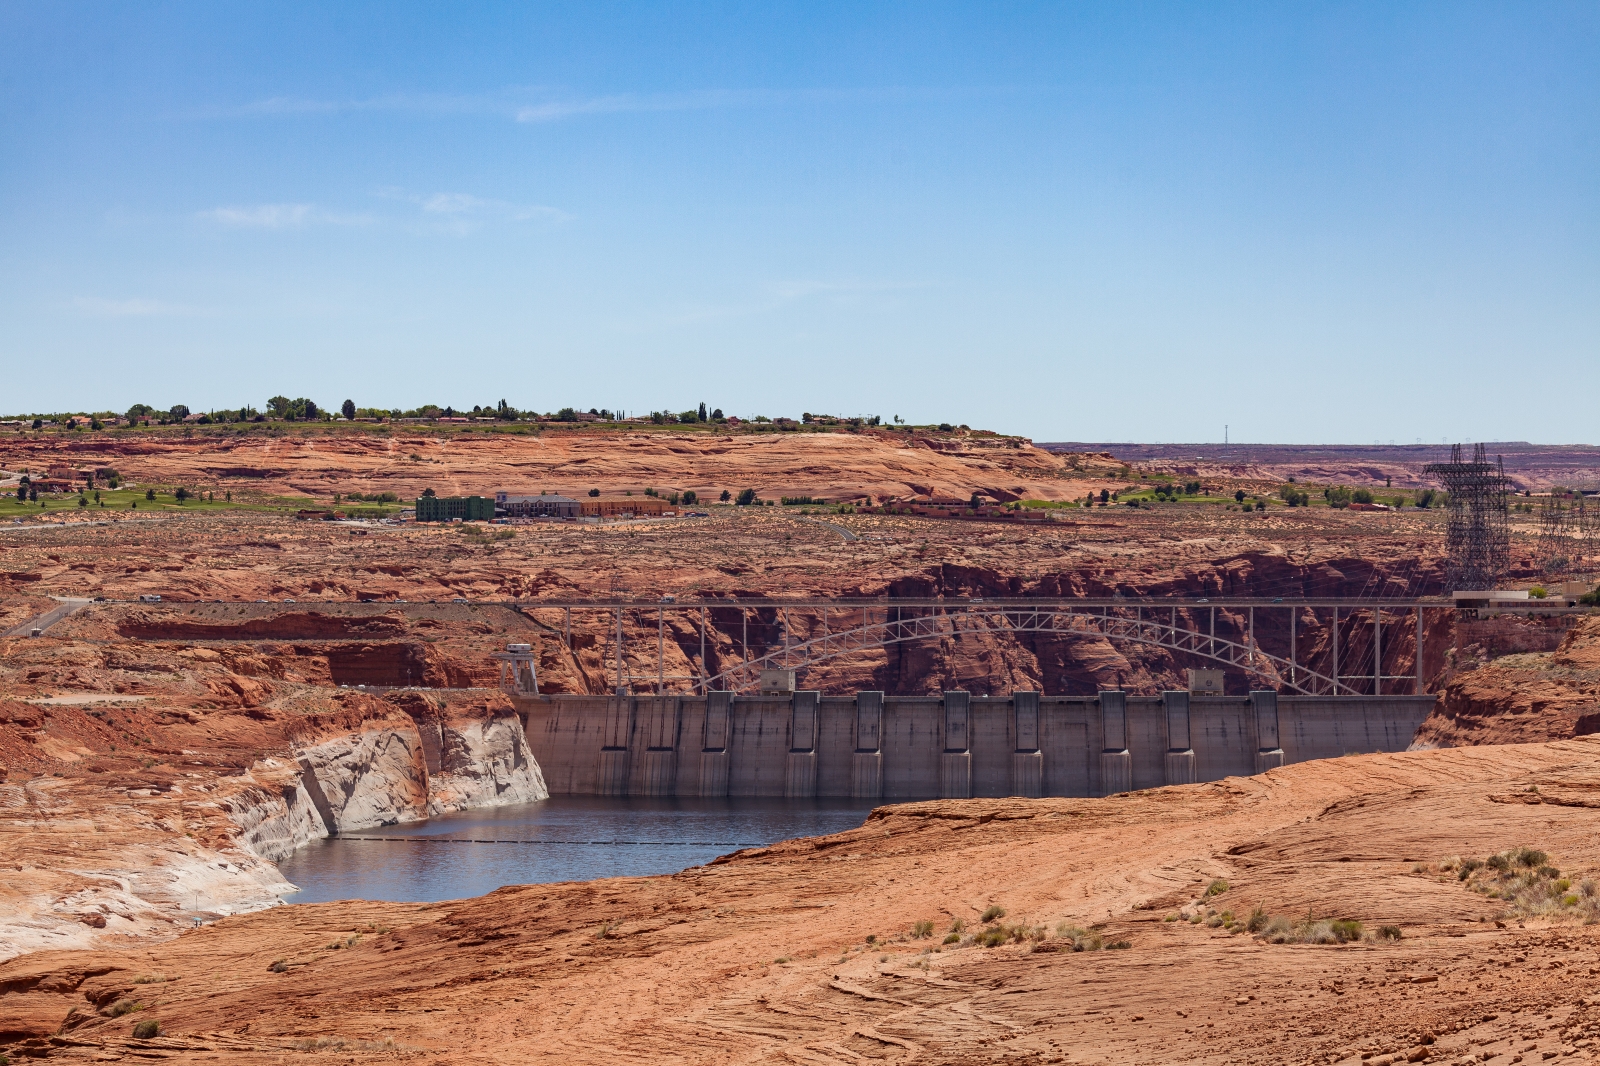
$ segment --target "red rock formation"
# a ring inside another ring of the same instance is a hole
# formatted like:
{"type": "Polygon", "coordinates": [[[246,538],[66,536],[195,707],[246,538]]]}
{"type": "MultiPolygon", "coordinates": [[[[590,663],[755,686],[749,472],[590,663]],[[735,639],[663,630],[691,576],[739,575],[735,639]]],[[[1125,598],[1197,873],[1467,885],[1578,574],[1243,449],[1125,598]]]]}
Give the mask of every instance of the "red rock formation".
{"type": "MultiPolygon", "coordinates": [[[[1435,712],[1417,731],[1416,747],[1443,747],[1534,742],[1600,733],[1600,616],[1578,620],[1554,652],[1529,652],[1503,655],[1490,661],[1473,655],[1482,645],[1470,645],[1461,649],[1461,660],[1453,662],[1435,712]]],[[[1537,634],[1536,627],[1523,626],[1537,634]]]]}

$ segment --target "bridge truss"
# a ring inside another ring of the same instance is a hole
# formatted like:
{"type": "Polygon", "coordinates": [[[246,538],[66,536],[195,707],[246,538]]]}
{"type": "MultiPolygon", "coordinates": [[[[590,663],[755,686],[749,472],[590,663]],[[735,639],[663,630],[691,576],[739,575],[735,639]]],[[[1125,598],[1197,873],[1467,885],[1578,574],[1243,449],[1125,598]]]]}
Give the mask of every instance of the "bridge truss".
{"type": "Polygon", "coordinates": [[[1006,637],[1024,641],[1096,639],[1163,648],[1194,660],[1246,672],[1272,688],[1309,695],[1423,694],[1424,612],[1454,609],[1443,599],[1304,599],[1129,600],[1117,599],[1003,600],[970,599],[611,601],[515,603],[524,614],[552,630],[557,612],[570,651],[573,613],[600,612],[608,616],[608,679],[614,691],[750,691],[758,686],[762,670],[806,669],[843,657],[901,644],[960,640],[970,636],[1006,637]],[[1386,673],[1386,665],[1410,649],[1412,670],[1386,673]],[[1271,636],[1258,641],[1258,619],[1271,636]]]}

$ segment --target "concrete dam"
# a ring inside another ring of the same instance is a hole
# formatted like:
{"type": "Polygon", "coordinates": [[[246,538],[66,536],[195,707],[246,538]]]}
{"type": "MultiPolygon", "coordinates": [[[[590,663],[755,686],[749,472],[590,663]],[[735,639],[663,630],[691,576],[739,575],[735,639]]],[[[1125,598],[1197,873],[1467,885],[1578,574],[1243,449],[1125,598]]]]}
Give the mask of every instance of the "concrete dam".
{"type": "Polygon", "coordinates": [[[715,690],[705,695],[550,696],[518,699],[528,741],[552,794],[667,797],[825,797],[892,800],[987,797],[1092,797],[1139,789],[1254,774],[1289,763],[1356,753],[1403,751],[1433,707],[1435,696],[1285,696],[1260,690],[1243,697],[1203,696],[1175,690],[1152,698],[1108,689],[1093,697],[1047,697],[1033,691],[988,698],[950,690],[939,696],[889,696],[870,690],[836,697],[810,691],[755,696],[715,690]]]}

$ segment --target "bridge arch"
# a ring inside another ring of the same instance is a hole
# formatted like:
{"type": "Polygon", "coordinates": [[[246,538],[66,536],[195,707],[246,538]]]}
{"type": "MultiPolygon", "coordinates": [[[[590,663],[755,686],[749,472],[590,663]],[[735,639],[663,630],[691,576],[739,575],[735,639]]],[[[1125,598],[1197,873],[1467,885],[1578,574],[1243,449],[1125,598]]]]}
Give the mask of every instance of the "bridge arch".
{"type": "MultiPolygon", "coordinates": [[[[812,667],[846,655],[901,644],[972,636],[1091,638],[1157,647],[1253,675],[1272,687],[1304,695],[1364,696],[1402,682],[1417,694],[1423,693],[1424,610],[1454,610],[1452,602],[1439,599],[1275,599],[1226,597],[1214,599],[901,599],[708,599],[683,602],[666,595],[657,601],[524,602],[509,604],[527,616],[559,610],[564,643],[571,649],[573,613],[601,613],[610,647],[602,652],[617,692],[639,683],[661,694],[678,685],[700,693],[715,689],[746,691],[757,686],[762,669],[812,667]],[[1414,626],[1413,671],[1402,674],[1385,673],[1385,635],[1414,626]],[[1283,612],[1288,645],[1269,652],[1256,641],[1256,615],[1283,612]],[[1308,610],[1310,631],[1330,636],[1316,651],[1317,666],[1308,665],[1298,657],[1298,626],[1308,610]],[[720,644],[731,638],[739,660],[712,673],[713,643],[720,644]],[[1358,673],[1341,672],[1341,640],[1370,667],[1358,673]],[[688,660],[689,672],[667,672],[668,644],[688,660]],[[791,613],[810,619],[804,639],[792,640],[791,613]],[[1217,635],[1217,611],[1223,611],[1232,636],[1217,635]],[[760,654],[751,654],[751,620],[760,633],[760,654]],[[1349,637],[1341,637],[1349,622],[1357,624],[1349,637]],[[695,628],[698,632],[698,655],[693,649],[695,628]],[[832,628],[843,614],[844,628],[832,628]]],[[[537,625],[554,634],[556,625],[535,620],[537,625]]]]}
{"type": "Polygon", "coordinates": [[[702,679],[700,691],[722,688],[741,692],[757,684],[761,670],[812,666],[852,653],[899,644],[944,639],[962,635],[1042,635],[1065,638],[1096,636],[1115,642],[1142,644],[1180,652],[1253,674],[1271,685],[1302,694],[1363,694],[1347,682],[1262,650],[1253,640],[1239,641],[1153,618],[1037,609],[1004,609],[992,612],[957,611],[891,618],[817,636],[771,651],[702,679]]]}

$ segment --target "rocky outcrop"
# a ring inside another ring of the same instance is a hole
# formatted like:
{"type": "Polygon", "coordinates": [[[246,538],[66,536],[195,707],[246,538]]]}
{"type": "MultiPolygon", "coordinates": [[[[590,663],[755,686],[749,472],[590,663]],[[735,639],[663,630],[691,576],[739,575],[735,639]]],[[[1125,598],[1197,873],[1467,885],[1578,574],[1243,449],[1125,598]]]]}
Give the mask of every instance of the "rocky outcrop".
{"type": "Polygon", "coordinates": [[[1453,655],[1435,712],[1419,727],[1412,747],[1419,749],[1492,744],[1527,743],[1570,738],[1600,732],[1600,616],[1579,619],[1554,652],[1513,653],[1487,660],[1482,644],[1466,644],[1453,655]]]}
{"type": "MultiPolygon", "coordinates": [[[[0,699],[0,765],[25,767],[0,789],[0,959],[42,948],[89,948],[112,938],[169,936],[188,925],[191,915],[214,917],[269,908],[294,890],[274,864],[301,846],[332,835],[477,807],[539,800],[549,794],[509,701],[494,691],[373,694],[289,684],[269,706],[225,707],[203,698],[187,709],[144,700],[95,706],[44,706],[0,699]],[[42,757],[59,769],[35,776],[42,757]]],[[[219,667],[210,651],[199,667],[219,667]]]]}
{"type": "Polygon", "coordinates": [[[229,810],[239,828],[239,843],[253,854],[276,862],[310,841],[350,831],[414,821],[444,813],[482,807],[538,801],[549,796],[541,772],[528,747],[520,719],[504,696],[477,694],[454,703],[439,693],[397,692],[383,702],[393,710],[389,718],[361,720],[359,728],[297,747],[293,761],[270,760],[256,775],[257,786],[235,796],[229,810]]]}
{"type": "Polygon", "coordinates": [[[405,634],[407,627],[406,619],[398,616],[350,617],[316,612],[296,611],[233,622],[197,620],[172,611],[141,610],[131,613],[118,624],[117,631],[121,637],[145,640],[227,640],[270,639],[281,640],[395,636],[405,634]]]}

